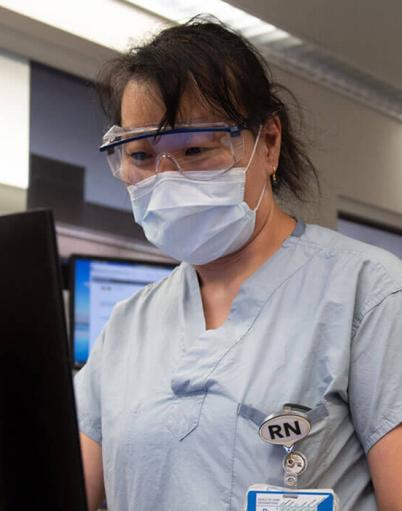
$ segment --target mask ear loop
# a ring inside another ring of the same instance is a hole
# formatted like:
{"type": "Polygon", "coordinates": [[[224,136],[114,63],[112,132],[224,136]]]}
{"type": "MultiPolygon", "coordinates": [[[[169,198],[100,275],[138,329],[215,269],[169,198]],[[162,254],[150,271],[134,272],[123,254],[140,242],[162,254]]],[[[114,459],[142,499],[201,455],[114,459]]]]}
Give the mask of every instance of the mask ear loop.
{"type": "Polygon", "coordinates": [[[248,163],[245,170],[245,174],[247,172],[254,157],[257,147],[260,137],[262,129],[262,125],[260,125],[259,128],[256,139],[254,143],[253,149],[248,163]]]}
{"type": "MultiPolygon", "coordinates": [[[[247,172],[255,154],[260,137],[262,130],[262,125],[260,125],[251,155],[248,163],[245,170],[245,174],[247,172]]],[[[261,193],[256,206],[253,210],[255,212],[257,211],[262,201],[267,184],[267,182],[265,182],[264,186],[261,193]]]]}
{"type": "Polygon", "coordinates": [[[266,181],[265,183],[261,193],[256,206],[253,210],[255,212],[257,211],[262,201],[267,185],[266,181]]]}

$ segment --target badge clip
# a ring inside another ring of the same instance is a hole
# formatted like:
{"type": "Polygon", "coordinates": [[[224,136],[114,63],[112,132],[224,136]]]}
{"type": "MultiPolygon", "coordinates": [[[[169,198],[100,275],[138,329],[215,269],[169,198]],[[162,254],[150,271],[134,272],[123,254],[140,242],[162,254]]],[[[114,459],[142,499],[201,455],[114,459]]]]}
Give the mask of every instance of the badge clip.
{"type": "Polygon", "coordinates": [[[284,470],[284,483],[286,487],[294,488],[297,486],[298,476],[305,472],[308,464],[307,459],[303,453],[294,450],[295,443],[300,441],[309,435],[311,428],[311,422],[307,414],[310,409],[302,405],[288,403],[284,405],[282,411],[277,413],[272,414],[265,418],[259,428],[259,435],[262,440],[273,445],[280,445],[285,449],[286,455],[283,461],[282,466],[284,470]]]}

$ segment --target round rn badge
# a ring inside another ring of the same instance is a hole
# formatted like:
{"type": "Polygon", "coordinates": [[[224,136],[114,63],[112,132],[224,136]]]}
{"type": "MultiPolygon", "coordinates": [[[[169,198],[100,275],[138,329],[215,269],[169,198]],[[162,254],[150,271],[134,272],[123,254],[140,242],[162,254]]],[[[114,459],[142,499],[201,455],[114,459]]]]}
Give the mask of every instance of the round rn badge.
{"type": "Polygon", "coordinates": [[[263,441],[271,444],[284,446],[290,448],[297,442],[299,442],[309,434],[311,427],[311,423],[306,414],[298,411],[285,408],[284,410],[278,413],[268,416],[259,427],[259,435],[263,441]]]}

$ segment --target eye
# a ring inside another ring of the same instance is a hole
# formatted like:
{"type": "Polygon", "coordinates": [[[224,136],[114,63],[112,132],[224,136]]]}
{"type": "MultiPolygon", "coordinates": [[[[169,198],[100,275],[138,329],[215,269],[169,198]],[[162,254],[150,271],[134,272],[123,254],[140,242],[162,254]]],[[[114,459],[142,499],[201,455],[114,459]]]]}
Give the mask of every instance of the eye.
{"type": "Polygon", "coordinates": [[[135,165],[141,165],[149,161],[153,156],[153,151],[149,144],[145,141],[131,141],[126,144],[122,148],[125,154],[125,157],[129,160],[135,165]]]}
{"type": "Polygon", "coordinates": [[[199,147],[193,146],[195,147],[190,147],[186,149],[185,154],[187,156],[199,154],[204,152],[208,150],[208,148],[203,147],[199,147]]]}
{"type": "Polygon", "coordinates": [[[130,156],[133,160],[138,161],[144,161],[150,156],[145,153],[147,152],[139,151],[137,152],[131,153],[130,156]]]}

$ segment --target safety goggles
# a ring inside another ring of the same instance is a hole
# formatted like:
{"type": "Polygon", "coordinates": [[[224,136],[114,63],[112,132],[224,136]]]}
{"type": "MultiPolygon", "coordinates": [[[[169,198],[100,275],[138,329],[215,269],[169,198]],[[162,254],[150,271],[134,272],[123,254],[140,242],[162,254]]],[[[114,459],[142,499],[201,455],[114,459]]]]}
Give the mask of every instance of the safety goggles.
{"type": "Polygon", "coordinates": [[[131,129],[127,130],[114,125],[104,136],[100,151],[105,152],[113,175],[128,185],[135,184],[153,175],[167,170],[179,171],[190,179],[203,179],[210,178],[210,173],[203,175],[203,171],[213,170],[224,173],[242,159],[244,147],[242,132],[243,127],[218,122],[207,124],[179,124],[171,129],[161,130],[157,127],[131,129]]]}

